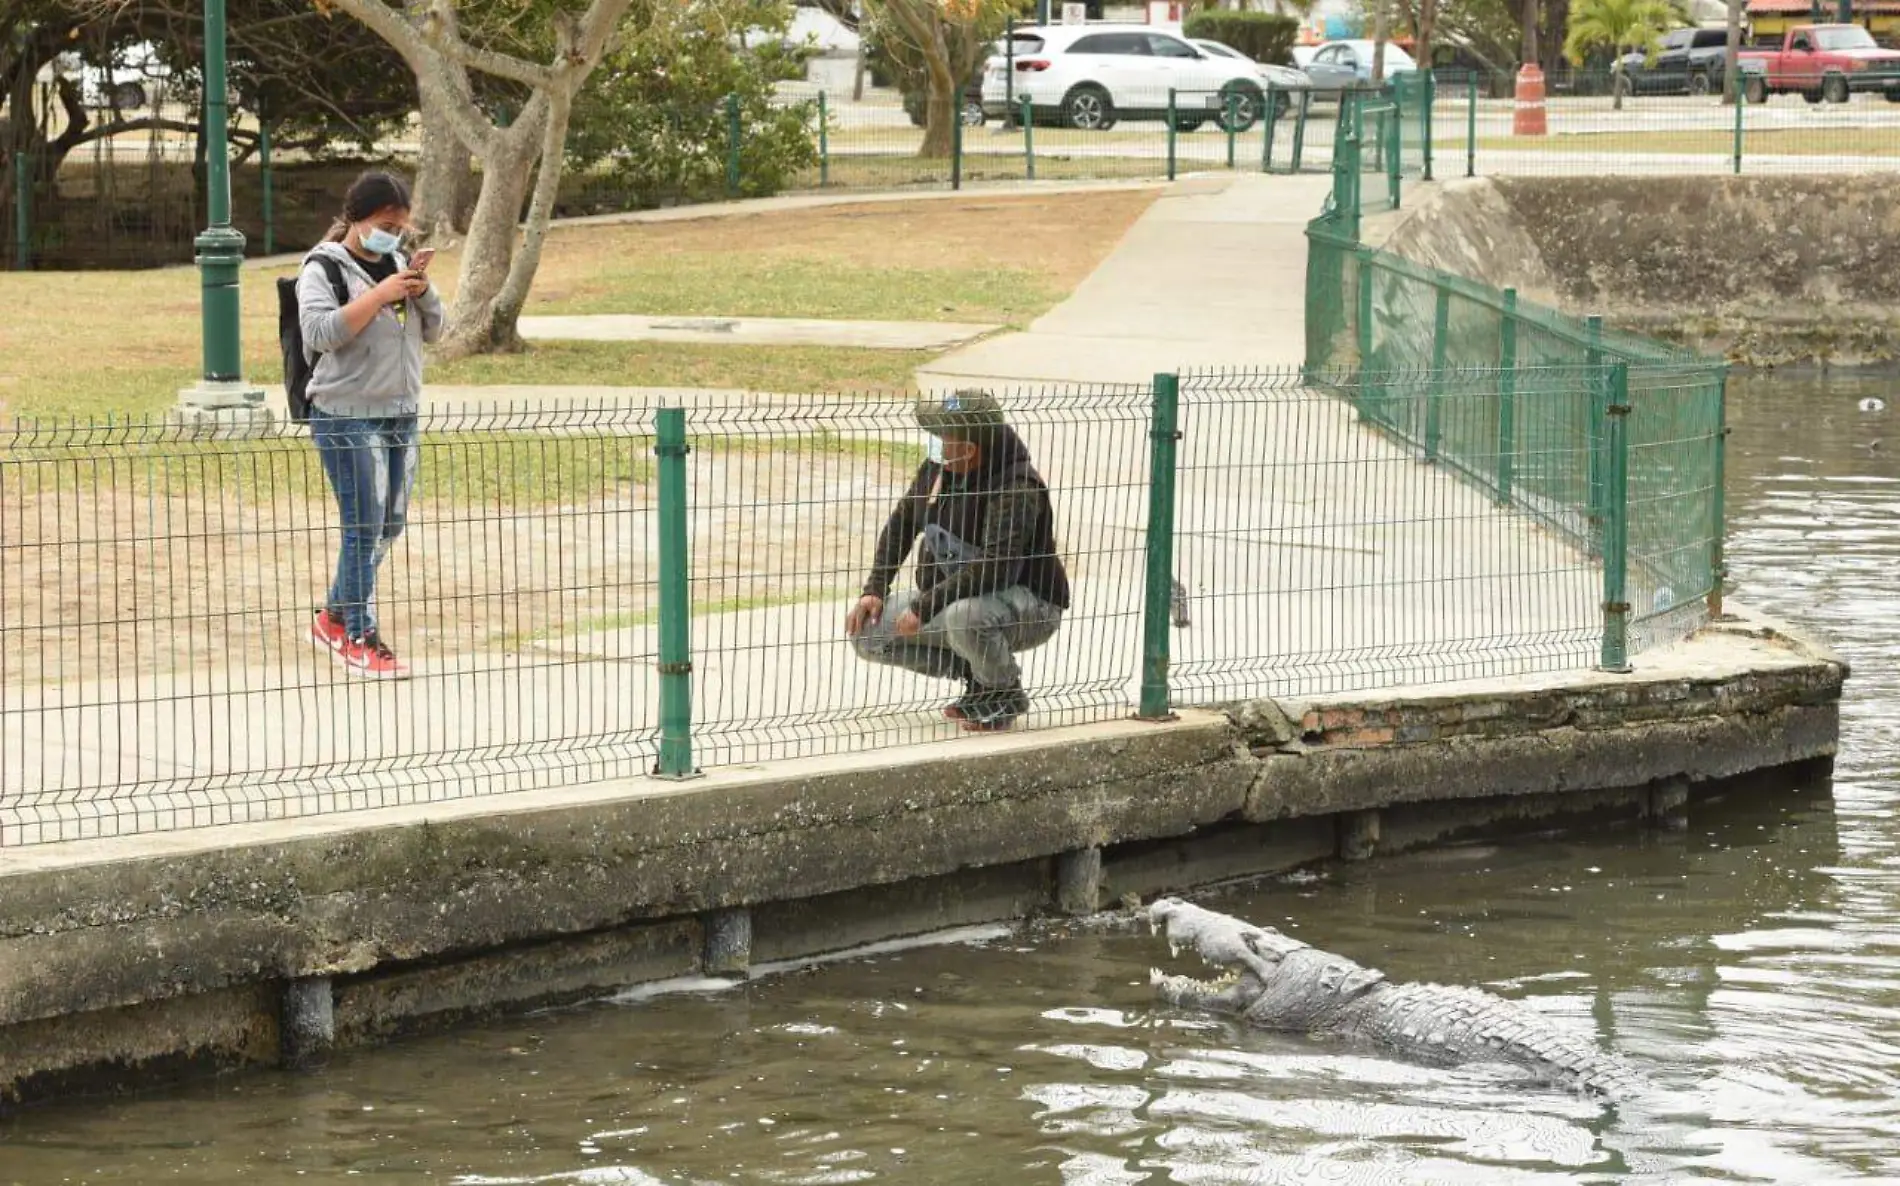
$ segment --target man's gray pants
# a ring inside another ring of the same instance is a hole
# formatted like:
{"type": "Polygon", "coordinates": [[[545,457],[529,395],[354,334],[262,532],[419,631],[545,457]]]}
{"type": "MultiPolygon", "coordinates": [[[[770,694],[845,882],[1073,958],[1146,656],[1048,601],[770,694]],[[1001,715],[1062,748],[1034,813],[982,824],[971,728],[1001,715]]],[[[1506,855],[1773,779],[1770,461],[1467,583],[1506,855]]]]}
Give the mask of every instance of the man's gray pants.
{"type": "Polygon", "coordinates": [[[1016,586],[998,592],[964,599],[951,604],[924,624],[917,635],[902,639],[894,633],[895,622],[911,605],[915,595],[907,590],[888,597],[880,620],[867,625],[852,642],[859,657],[937,678],[955,679],[967,675],[988,688],[1016,684],[1022,674],[1015,655],[1049,641],[1059,627],[1063,610],[1040,599],[1026,587],[1016,586]]]}

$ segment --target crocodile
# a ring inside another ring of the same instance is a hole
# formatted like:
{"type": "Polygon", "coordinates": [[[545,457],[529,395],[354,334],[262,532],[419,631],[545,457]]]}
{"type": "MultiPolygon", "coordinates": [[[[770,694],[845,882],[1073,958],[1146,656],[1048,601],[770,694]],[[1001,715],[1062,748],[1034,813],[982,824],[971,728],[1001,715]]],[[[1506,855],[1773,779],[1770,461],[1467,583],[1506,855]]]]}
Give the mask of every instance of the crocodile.
{"type": "Polygon", "coordinates": [[[1588,1040],[1526,1006],[1474,988],[1421,983],[1389,984],[1381,972],[1311,946],[1278,931],[1166,897],[1147,908],[1147,919],[1177,953],[1187,947],[1225,973],[1212,981],[1153,970],[1150,977],[1161,998],[1175,1006],[1227,1015],[1256,1028],[1336,1037],[1438,1065],[1485,1062],[1508,1064],[1528,1071],[1533,1079],[1612,1099],[1627,1097],[1643,1089],[1638,1075],[1588,1040]]]}

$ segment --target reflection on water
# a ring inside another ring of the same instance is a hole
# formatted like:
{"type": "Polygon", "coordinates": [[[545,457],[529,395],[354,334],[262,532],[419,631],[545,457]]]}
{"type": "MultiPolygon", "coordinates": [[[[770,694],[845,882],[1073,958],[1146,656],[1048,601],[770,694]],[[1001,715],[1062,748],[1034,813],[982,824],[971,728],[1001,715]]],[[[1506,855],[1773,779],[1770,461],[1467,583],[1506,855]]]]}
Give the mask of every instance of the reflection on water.
{"type": "Polygon", "coordinates": [[[1657,1084],[1653,1095],[1610,1108],[1484,1068],[1434,1069],[1153,1009],[1145,971],[1167,951],[1144,933],[1079,928],[879,955],[714,993],[630,998],[345,1058],[317,1076],[253,1075],[151,1098],[37,1111],[0,1130],[0,1183],[114,1182],[271,1183],[352,1178],[463,1183],[1273,1183],[1740,1181],[1807,1183],[1900,1176],[1900,909],[1896,905],[1900,623],[1890,608],[1900,541],[1900,494],[1886,414],[1860,414],[1855,402],[1888,383],[1803,382],[1743,380],[1732,390],[1731,563],[1738,600],[1825,630],[1855,664],[1834,786],[1801,785],[1694,807],[1686,833],[1619,832],[1448,850],[1252,886],[1211,902],[1381,967],[1393,978],[1484,984],[1602,1037],[1657,1084]]]}

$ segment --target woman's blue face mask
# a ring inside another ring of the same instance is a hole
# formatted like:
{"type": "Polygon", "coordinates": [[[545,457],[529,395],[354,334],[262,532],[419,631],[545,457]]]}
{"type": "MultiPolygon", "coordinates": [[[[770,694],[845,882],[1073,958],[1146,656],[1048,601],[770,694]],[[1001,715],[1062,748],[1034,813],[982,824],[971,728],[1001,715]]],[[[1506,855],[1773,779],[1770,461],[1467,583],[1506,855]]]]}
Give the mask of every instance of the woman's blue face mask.
{"type": "Polygon", "coordinates": [[[366,251],[379,256],[395,251],[401,245],[401,235],[381,227],[373,227],[359,235],[361,244],[366,251]]]}

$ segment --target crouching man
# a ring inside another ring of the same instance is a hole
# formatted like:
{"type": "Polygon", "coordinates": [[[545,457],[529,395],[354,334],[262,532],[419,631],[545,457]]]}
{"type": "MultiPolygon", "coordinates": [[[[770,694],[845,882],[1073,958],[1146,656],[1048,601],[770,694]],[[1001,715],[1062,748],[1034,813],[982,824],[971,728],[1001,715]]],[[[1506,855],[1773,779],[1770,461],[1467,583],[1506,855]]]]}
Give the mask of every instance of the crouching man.
{"type": "Polygon", "coordinates": [[[964,692],[943,713],[972,731],[1007,730],[1030,707],[1016,655],[1051,639],[1070,603],[1070,588],[1054,535],[1054,518],[1048,489],[994,397],[984,391],[965,391],[917,405],[917,421],[930,436],[930,452],[880,532],[871,573],[845,624],[859,657],[933,677],[964,681],[964,692]],[[892,594],[890,585],[915,546],[915,590],[892,594]]]}

